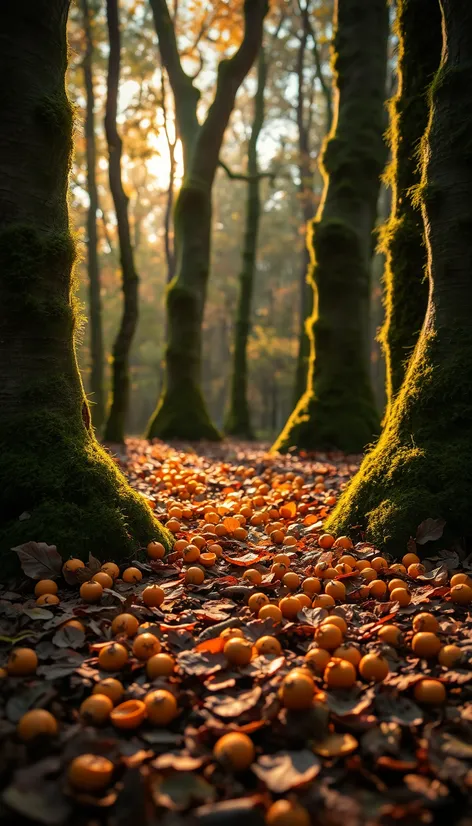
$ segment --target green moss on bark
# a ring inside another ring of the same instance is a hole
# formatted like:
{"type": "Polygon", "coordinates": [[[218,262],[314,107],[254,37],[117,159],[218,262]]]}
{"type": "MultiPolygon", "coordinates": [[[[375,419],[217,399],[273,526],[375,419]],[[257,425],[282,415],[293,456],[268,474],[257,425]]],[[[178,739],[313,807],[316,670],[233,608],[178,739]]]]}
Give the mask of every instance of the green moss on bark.
{"type": "Polygon", "coordinates": [[[385,322],[380,335],[386,362],[387,401],[389,406],[400,387],[424,320],[428,295],[426,264],[427,259],[421,208],[414,195],[421,178],[419,146],[427,125],[429,110],[428,88],[439,65],[442,45],[440,4],[424,0],[398,0],[396,16],[396,33],[398,37],[398,88],[390,104],[390,140],[392,160],[385,178],[392,188],[392,209],[390,218],[383,228],[381,235],[381,249],[386,254],[385,283],[385,322]]]}
{"type": "Polygon", "coordinates": [[[282,451],[295,447],[312,450],[336,448],[351,452],[361,451],[379,431],[379,420],[370,379],[368,338],[369,320],[370,272],[380,175],[386,158],[386,149],[383,139],[388,10],[383,0],[372,0],[367,4],[358,0],[338,0],[335,9],[334,70],[337,93],[336,115],[331,133],[324,147],[322,162],[325,179],[325,190],[318,214],[309,229],[308,244],[312,258],[309,277],[314,291],[313,313],[307,325],[311,347],[306,391],[300,400],[273,448],[282,451]]]}
{"type": "Polygon", "coordinates": [[[446,522],[446,539],[472,538],[472,466],[470,460],[472,452],[472,387],[470,379],[470,366],[472,359],[472,335],[470,323],[472,311],[472,244],[470,230],[472,219],[472,147],[469,98],[472,81],[472,9],[469,4],[443,0],[444,36],[447,49],[443,49],[441,65],[432,86],[432,105],[429,123],[422,145],[422,177],[419,189],[428,255],[429,299],[425,321],[402,386],[394,401],[384,430],[376,447],[368,454],[326,526],[328,530],[345,533],[354,525],[360,526],[368,538],[399,556],[405,552],[405,543],[425,518],[443,518],[446,522]]]}

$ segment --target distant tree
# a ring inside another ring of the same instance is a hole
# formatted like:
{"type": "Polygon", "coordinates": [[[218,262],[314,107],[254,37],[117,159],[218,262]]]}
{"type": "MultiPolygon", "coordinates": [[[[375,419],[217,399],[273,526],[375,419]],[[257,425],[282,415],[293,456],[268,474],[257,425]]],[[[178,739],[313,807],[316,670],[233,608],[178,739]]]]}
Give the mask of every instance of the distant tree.
{"type": "Polygon", "coordinates": [[[416,191],[421,178],[421,164],[418,154],[420,142],[425,131],[429,114],[428,89],[440,62],[442,41],[441,26],[441,11],[438,3],[427,0],[398,0],[396,10],[396,29],[399,41],[398,58],[398,81],[396,93],[390,104],[390,129],[392,160],[386,177],[392,188],[392,207],[390,217],[382,231],[382,248],[386,254],[385,283],[385,302],[386,316],[381,335],[386,363],[387,404],[391,404],[402,383],[409,358],[413,351],[423,323],[428,299],[427,258],[421,207],[416,191]]]}
{"type": "Polygon", "coordinates": [[[67,60],[66,28],[69,0],[17,0],[3,8],[0,41],[0,73],[9,80],[2,88],[2,117],[0,123],[0,363],[0,547],[2,554],[1,578],[7,577],[17,559],[10,547],[33,539],[55,544],[66,559],[71,555],[87,558],[89,552],[101,555],[105,546],[112,548],[117,558],[127,556],[155,536],[171,546],[170,534],[158,524],[141,496],[131,490],[115,464],[94,438],[89,409],[77,367],[74,335],[77,324],[77,307],[73,296],[72,269],[76,252],[70,231],[67,200],[68,176],[72,150],[72,110],[65,91],[67,60]]]}
{"type": "Polygon", "coordinates": [[[386,147],[383,140],[387,45],[389,27],[388,10],[385,0],[338,0],[335,4],[334,68],[337,93],[333,127],[323,152],[323,165],[326,177],[324,192],[318,215],[308,230],[312,261],[311,279],[314,291],[314,308],[310,323],[311,350],[306,390],[276,442],[273,449],[288,450],[291,446],[308,449],[338,448],[350,452],[361,451],[380,428],[369,372],[369,320],[370,272],[380,179],[386,158],[386,147]]]}
{"type": "Polygon", "coordinates": [[[87,190],[89,198],[87,213],[87,256],[89,308],[91,373],[90,384],[92,407],[92,418],[95,428],[100,432],[105,419],[104,354],[102,323],[101,290],[98,251],[97,247],[98,237],[97,225],[98,197],[96,174],[95,102],[93,67],[94,44],[89,0],[81,0],[81,7],[85,40],[85,51],[82,62],[86,101],[85,131],[87,178],[87,190]]]}
{"type": "Polygon", "coordinates": [[[150,0],[159,41],[161,60],[168,75],[174,98],[177,126],[183,149],[185,178],[176,202],[174,226],[177,261],[176,275],[169,286],[167,300],[168,343],[167,347],[165,387],[148,428],[148,437],[219,440],[220,436],[208,413],[201,388],[202,321],[209,274],[212,206],[212,188],[219,161],[219,153],[238,89],[257,56],[262,39],[263,20],[268,8],[267,0],[244,0],[244,34],[240,46],[232,57],[221,61],[218,68],[215,96],[203,124],[199,123],[197,112],[199,93],[192,79],[183,69],[177,45],[176,34],[166,0],[150,0]]]}
{"type": "Polygon", "coordinates": [[[128,197],[123,187],[121,165],[122,141],[117,128],[117,115],[121,45],[118,0],[106,0],[107,20],[109,39],[109,52],[105,125],[105,130],[108,148],[109,180],[117,221],[122,275],[123,309],[120,325],[113,347],[112,372],[112,393],[111,404],[104,433],[104,440],[111,442],[124,442],[125,436],[126,419],[129,403],[129,354],[138,319],[138,293],[139,279],[136,271],[128,217],[128,197]]]}
{"type": "MultiPolygon", "coordinates": [[[[418,525],[427,518],[446,520],[446,540],[472,537],[472,518],[470,504],[472,492],[471,440],[472,398],[471,366],[472,260],[472,123],[469,103],[472,80],[472,7],[467,0],[442,0],[443,42],[441,62],[431,87],[431,106],[427,129],[421,145],[422,173],[419,191],[428,258],[429,299],[425,320],[402,385],[394,400],[379,442],[367,456],[328,523],[329,529],[343,532],[353,525],[361,526],[367,538],[401,556],[410,537],[415,535],[418,525]]],[[[414,20],[402,14],[399,35],[410,42],[411,32],[404,31],[414,20]]],[[[408,71],[415,71],[415,53],[405,50],[402,62],[408,61],[408,71]]],[[[428,6],[428,24],[433,10],[428,6]]]]}

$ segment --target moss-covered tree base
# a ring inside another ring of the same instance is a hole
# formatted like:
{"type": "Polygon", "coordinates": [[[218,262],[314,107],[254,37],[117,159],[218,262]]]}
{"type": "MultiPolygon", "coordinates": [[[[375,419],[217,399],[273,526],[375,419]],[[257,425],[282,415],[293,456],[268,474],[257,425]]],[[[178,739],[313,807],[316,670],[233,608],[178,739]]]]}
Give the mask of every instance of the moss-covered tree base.
{"type": "Polygon", "coordinates": [[[416,533],[417,526],[426,518],[441,518],[446,521],[445,540],[472,537],[472,428],[472,395],[470,389],[470,364],[472,349],[472,333],[466,339],[463,328],[459,333],[451,329],[440,334],[433,331],[423,334],[407,376],[378,444],[366,457],[325,527],[336,534],[347,534],[354,526],[360,526],[367,538],[399,558],[404,554],[407,540],[416,533]]]}
{"type": "Polygon", "coordinates": [[[2,559],[0,578],[4,578],[18,568],[17,555],[10,550],[14,546],[32,540],[54,544],[65,559],[72,556],[84,559],[91,553],[101,560],[118,560],[130,556],[155,537],[169,549],[173,546],[171,535],[154,517],[144,498],[132,490],[112,459],[91,435],[80,420],[74,423],[56,412],[44,413],[33,410],[17,416],[15,424],[8,429],[2,428],[2,453],[0,476],[0,552],[2,559]]]}
{"type": "Polygon", "coordinates": [[[194,441],[206,440],[211,441],[220,441],[222,437],[220,433],[212,422],[206,408],[202,394],[198,386],[190,381],[186,381],[172,390],[165,389],[159,401],[155,412],[150,421],[146,435],[148,439],[159,438],[165,441],[176,439],[194,441]]]}

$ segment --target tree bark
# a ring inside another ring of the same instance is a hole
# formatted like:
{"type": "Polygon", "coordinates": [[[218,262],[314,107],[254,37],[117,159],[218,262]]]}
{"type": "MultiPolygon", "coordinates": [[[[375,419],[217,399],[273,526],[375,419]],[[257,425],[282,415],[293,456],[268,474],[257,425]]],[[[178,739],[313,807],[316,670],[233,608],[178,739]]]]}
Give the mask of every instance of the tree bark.
{"type": "Polygon", "coordinates": [[[82,65],[83,69],[86,100],[85,135],[86,144],[87,188],[89,199],[87,214],[87,259],[89,286],[91,373],[90,387],[92,396],[92,419],[95,427],[99,432],[105,422],[104,353],[100,283],[100,276],[97,243],[98,238],[97,225],[98,197],[96,175],[95,107],[93,76],[93,53],[94,47],[88,0],[81,0],[86,49],[82,65]]]}
{"type": "Polygon", "coordinates": [[[166,378],[163,392],[148,427],[147,437],[218,440],[222,437],[209,416],[201,388],[202,325],[209,271],[212,210],[212,188],[219,161],[219,155],[225,131],[234,106],[237,91],[257,56],[262,39],[263,22],[267,9],[267,0],[245,0],[244,7],[245,26],[243,39],[239,48],[231,58],[219,63],[215,95],[204,122],[199,127],[196,112],[197,96],[191,80],[182,69],[166,0],[151,0],[163,64],[167,70],[174,95],[178,128],[184,149],[184,181],[176,203],[174,224],[176,257],[176,274],[168,289],[167,300],[168,342],[166,354],[166,378]]]}
{"type": "Polygon", "coordinates": [[[386,148],[383,140],[388,10],[384,0],[337,0],[335,7],[335,53],[336,111],[333,128],[324,150],[325,187],[319,214],[309,229],[309,242],[312,261],[310,277],[314,291],[314,310],[309,324],[310,354],[307,388],[274,446],[278,451],[296,447],[310,450],[335,448],[350,452],[360,452],[379,430],[379,420],[370,379],[368,353],[370,270],[380,177],[386,158],[386,148]]]}
{"type": "Polygon", "coordinates": [[[421,178],[421,167],[418,157],[418,148],[427,125],[429,109],[428,89],[440,62],[442,37],[441,30],[441,13],[439,3],[426,0],[400,0],[397,4],[396,27],[399,42],[397,91],[390,105],[390,129],[392,156],[388,177],[392,190],[392,208],[390,218],[382,232],[382,248],[386,255],[385,282],[385,321],[381,334],[386,364],[387,410],[401,386],[409,359],[412,353],[424,320],[428,296],[428,283],[426,271],[426,251],[420,205],[414,195],[421,178]]]}
{"type": "Polygon", "coordinates": [[[243,249],[243,264],[239,279],[239,292],[236,318],[231,378],[229,411],[226,419],[225,430],[229,435],[238,436],[249,440],[254,438],[251,422],[247,393],[248,378],[247,347],[251,324],[251,312],[256,266],[258,238],[261,208],[260,185],[257,144],[263,126],[265,113],[264,99],[267,74],[267,67],[263,48],[259,51],[257,87],[254,102],[254,114],[248,148],[247,174],[248,176],[244,244],[243,249]]]}
{"type": "Polygon", "coordinates": [[[112,400],[104,434],[105,442],[124,442],[130,390],[129,363],[130,351],[138,320],[138,297],[139,281],[135,266],[130,232],[128,212],[128,198],[123,188],[121,172],[122,141],[116,125],[120,66],[121,40],[120,36],[118,0],[107,0],[107,21],[110,46],[108,68],[105,128],[109,157],[109,183],[116,215],[120,250],[120,260],[122,273],[123,311],[119,330],[113,346],[112,373],[112,400]]]}
{"type": "Polygon", "coordinates": [[[69,0],[18,0],[3,9],[0,37],[0,73],[9,83],[3,85],[0,130],[0,296],[0,522],[1,578],[7,577],[18,563],[10,547],[31,540],[54,543],[66,559],[71,555],[87,559],[89,551],[103,558],[103,548],[112,548],[117,558],[128,555],[157,535],[170,547],[171,537],[154,519],[144,500],[129,487],[113,461],[97,442],[90,424],[90,415],[77,365],[74,333],[77,322],[77,306],[73,293],[72,268],[76,253],[70,232],[67,202],[68,177],[72,148],[72,110],[64,87],[67,64],[66,28],[69,0]]]}
{"type": "Polygon", "coordinates": [[[365,459],[329,522],[330,529],[343,531],[353,525],[361,525],[369,538],[400,556],[404,553],[407,541],[424,519],[431,517],[446,520],[446,530],[442,542],[472,537],[472,518],[470,506],[472,491],[471,443],[472,393],[470,374],[472,355],[472,240],[469,228],[472,220],[472,127],[469,101],[472,81],[472,8],[467,0],[442,0],[443,20],[443,45],[441,63],[431,86],[431,108],[427,129],[421,145],[422,173],[419,193],[425,232],[428,261],[429,297],[425,320],[412,358],[379,442],[365,459]]]}

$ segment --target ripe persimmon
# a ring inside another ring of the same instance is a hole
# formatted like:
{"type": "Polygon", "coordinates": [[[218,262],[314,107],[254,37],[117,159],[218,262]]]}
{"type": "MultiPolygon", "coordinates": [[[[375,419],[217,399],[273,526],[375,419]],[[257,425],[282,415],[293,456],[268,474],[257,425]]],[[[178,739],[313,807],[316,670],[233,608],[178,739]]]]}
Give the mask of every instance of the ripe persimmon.
{"type": "Polygon", "coordinates": [[[101,570],[95,574],[92,578],[91,582],[97,582],[101,585],[103,589],[107,588],[109,589],[113,587],[113,578],[105,571],[101,570]]]}
{"type": "Polygon", "coordinates": [[[389,666],[387,660],[379,654],[375,653],[371,653],[363,656],[359,664],[358,669],[361,676],[367,681],[381,682],[389,675],[389,666]]]}
{"type": "Polygon", "coordinates": [[[141,595],[144,604],[148,607],[158,607],[164,602],[165,598],[165,592],[160,586],[156,585],[148,585],[143,591],[141,595]]]}
{"type": "Polygon", "coordinates": [[[9,675],[12,676],[28,676],[35,673],[38,663],[38,659],[34,650],[30,648],[17,648],[12,650],[9,656],[6,667],[9,675]]]}
{"type": "Polygon", "coordinates": [[[243,638],[237,637],[232,637],[226,642],[223,650],[228,662],[237,666],[243,666],[248,664],[252,657],[252,646],[251,642],[243,638]]]}
{"type": "Polygon", "coordinates": [[[266,635],[258,639],[255,643],[255,647],[259,654],[266,655],[274,655],[279,656],[282,652],[282,648],[279,641],[273,636],[266,635]]]}
{"type": "Polygon", "coordinates": [[[377,573],[373,568],[369,567],[366,567],[361,570],[361,574],[363,578],[364,579],[368,582],[372,582],[377,579],[377,573]]]}
{"type": "Polygon", "coordinates": [[[344,585],[341,581],[329,580],[325,585],[324,591],[336,601],[336,600],[341,602],[345,601],[346,595],[346,589],[344,585]]]}
{"type": "Polygon", "coordinates": [[[395,579],[390,580],[388,584],[388,589],[390,593],[398,588],[403,588],[407,590],[408,590],[408,586],[404,580],[397,578],[393,578],[395,579]]]}
{"type": "Polygon", "coordinates": [[[193,585],[200,585],[204,582],[205,576],[204,571],[200,568],[196,566],[191,566],[193,567],[188,568],[185,574],[185,583],[193,585]]]}
{"type": "Polygon", "coordinates": [[[325,623],[316,628],[314,638],[318,646],[321,648],[331,651],[340,646],[343,640],[343,633],[340,628],[336,625],[325,623]]]}
{"type": "Polygon", "coordinates": [[[156,560],[163,559],[165,556],[166,550],[163,544],[154,540],[147,545],[147,554],[150,559],[156,560]]]}
{"type": "Polygon", "coordinates": [[[260,592],[256,592],[249,597],[248,602],[248,606],[250,610],[254,613],[258,613],[263,606],[269,604],[269,599],[266,594],[260,592]]]}
{"type": "Polygon", "coordinates": [[[321,582],[319,578],[312,577],[308,577],[303,580],[302,587],[303,591],[307,594],[311,596],[315,594],[320,594],[322,589],[321,582]]]}
{"type": "Polygon", "coordinates": [[[118,615],[113,619],[111,628],[113,635],[125,635],[128,637],[133,637],[137,632],[139,625],[139,621],[134,615],[127,613],[123,613],[118,615]]]}
{"type": "Polygon", "coordinates": [[[409,565],[407,570],[408,576],[414,579],[418,578],[418,577],[423,575],[426,571],[425,567],[420,563],[414,563],[409,565]]]}
{"type": "Polygon", "coordinates": [[[333,658],[327,665],[323,675],[328,688],[349,688],[353,686],[356,681],[356,670],[352,662],[343,659],[333,658]]]}
{"type": "Polygon", "coordinates": [[[324,671],[331,658],[330,652],[321,648],[311,648],[306,654],[304,659],[306,664],[317,673],[321,675],[324,671]]]}
{"type": "Polygon", "coordinates": [[[377,635],[382,642],[384,642],[394,647],[398,647],[402,643],[403,636],[400,628],[393,624],[388,625],[384,625],[377,631],[377,635]]]}
{"type": "Polygon", "coordinates": [[[115,704],[119,703],[124,693],[124,688],[121,682],[115,678],[109,677],[102,680],[95,684],[92,694],[105,695],[115,704]]]}
{"type": "Polygon", "coordinates": [[[348,628],[347,623],[344,618],[336,614],[332,614],[322,620],[321,624],[323,625],[328,624],[337,626],[343,634],[347,633],[348,628]]]}
{"type": "Polygon", "coordinates": [[[335,649],[333,653],[333,657],[350,662],[355,668],[359,665],[362,655],[358,648],[354,645],[349,643],[344,643],[335,649]]]}
{"type": "Polygon", "coordinates": [[[402,559],[402,563],[405,567],[407,570],[410,565],[420,563],[420,559],[417,555],[417,554],[409,552],[409,553],[405,554],[402,559]]]}
{"type": "Polygon", "coordinates": [[[346,536],[338,537],[334,543],[334,548],[340,548],[344,550],[352,550],[354,546],[350,538],[346,536]]]}
{"type": "Polygon", "coordinates": [[[231,627],[226,628],[221,632],[219,636],[223,639],[227,640],[233,638],[244,638],[244,633],[241,628],[237,627],[231,627]]]}
{"type": "Polygon", "coordinates": [[[154,655],[147,660],[146,669],[147,674],[150,679],[154,679],[158,677],[166,677],[173,673],[175,669],[175,661],[172,656],[166,653],[160,653],[154,655]]]}
{"type": "Polygon", "coordinates": [[[412,627],[415,632],[430,632],[437,633],[439,630],[439,623],[437,619],[430,613],[426,612],[422,612],[415,616],[413,620],[412,627]]]}
{"type": "Polygon", "coordinates": [[[262,574],[256,569],[247,569],[243,575],[243,579],[247,581],[253,585],[259,585],[262,581],[262,574]]]}
{"type": "Polygon", "coordinates": [[[457,573],[452,576],[450,582],[450,587],[460,584],[464,584],[471,585],[471,579],[467,574],[463,573],[457,573]]]}
{"type": "Polygon", "coordinates": [[[188,544],[183,551],[183,559],[186,564],[192,563],[198,561],[200,557],[200,550],[198,546],[194,544],[188,544]]]}
{"type": "Polygon", "coordinates": [[[374,570],[378,572],[384,568],[388,568],[388,563],[386,559],[385,558],[381,556],[377,556],[371,560],[371,566],[374,570]]]}
{"type": "Polygon", "coordinates": [[[83,701],[80,707],[80,717],[85,724],[102,725],[108,719],[113,708],[113,703],[108,695],[98,693],[94,693],[83,701]]]}
{"type": "Polygon", "coordinates": [[[440,681],[432,679],[423,679],[415,684],[414,691],[415,700],[421,703],[429,705],[440,705],[444,703],[446,699],[446,690],[444,686],[440,681]]]}
{"type": "Polygon", "coordinates": [[[74,573],[80,568],[85,567],[85,563],[81,560],[77,558],[71,558],[65,562],[62,568],[63,573],[74,573]]]}
{"type": "Polygon", "coordinates": [[[273,564],[279,563],[284,565],[288,568],[290,567],[291,561],[290,557],[287,554],[281,553],[274,555],[273,560],[272,559],[273,564]]]}
{"type": "Polygon", "coordinates": [[[91,604],[99,602],[103,594],[103,587],[99,582],[87,581],[81,585],[79,593],[81,598],[86,602],[91,604]]]}
{"type": "Polygon", "coordinates": [[[411,595],[408,589],[402,588],[397,588],[390,592],[390,600],[398,602],[401,607],[405,607],[410,604],[411,600],[411,595]]]}
{"type": "Polygon", "coordinates": [[[85,633],[86,631],[85,627],[79,620],[71,619],[64,623],[62,627],[72,627],[85,633]]]}
{"type": "Polygon", "coordinates": [[[310,826],[311,820],[309,813],[304,807],[293,801],[285,799],[280,799],[273,803],[269,808],[266,814],[265,823],[269,826],[310,826]]]}
{"type": "Polygon", "coordinates": [[[102,790],[110,783],[112,776],[114,767],[112,762],[108,759],[100,755],[94,754],[82,754],[72,760],[68,768],[68,779],[72,786],[79,790],[87,792],[93,792],[102,790]]]}
{"type": "Polygon", "coordinates": [[[132,730],[137,728],[143,722],[146,717],[146,707],[144,702],[140,700],[132,699],[121,703],[114,708],[110,714],[110,719],[113,725],[117,728],[125,730],[132,730]]]}
{"type": "Polygon", "coordinates": [[[213,753],[216,759],[226,766],[237,772],[245,771],[253,762],[255,758],[255,748],[250,738],[245,734],[241,732],[229,732],[218,739],[214,746],[213,753]]]}
{"type": "Polygon", "coordinates": [[[54,580],[48,579],[44,579],[38,581],[35,586],[34,591],[35,596],[38,597],[47,594],[56,595],[58,590],[58,585],[54,580]]]}
{"type": "Polygon", "coordinates": [[[472,601],[472,587],[464,583],[462,583],[451,587],[450,592],[451,600],[455,603],[461,605],[469,605],[472,601]]]}
{"type": "Polygon", "coordinates": [[[148,693],[145,697],[144,701],[146,709],[147,717],[152,724],[163,726],[169,724],[175,717],[177,713],[177,702],[175,696],[169,691],[162,689],[156,689],[148,693]]]}
{"type": "Polygon", "coordinates": [[[438,654],[438,662],[443,666],[450,668],[460,661],[462,657],[462,651],[457,645],[452,644],[442,647],[438,654]]]}
{"type": "Polygon", "coordinates": [[[32,740],[39,736],[46,736],[53,737],[57,734],[58,728],[58,724],[56,719],[49,711],[42,709],[32,709],[24,714],[20,719],[17,726],[17,732],[18,736],[22,741],[27,742],[32,740]]]}
{"type": "Polygon", "coordinates": [[[284,678],[280,691],[280,696],[283,704],[286,708],[294,710],[306,709],[311,707],[313,700],[315,689],[313,681],[311,677],[301,672],[300,670],[294,669],[284,678]]]}
{"type": "Polygon", "coordinates": [[[119,576],[120,571],[117,564],[112,562],[108,562],[101,565],[101,570],[106,573],[115,581],[119,576]]]}
{"type": "Polygon", "coordinates": [[[116,671],[121,670],[128,660],[128,651],[124,646],[118,643],[111,643],[108,645],[100,649],[98,660],[100,669],[107,671],[116,671]]]}
{"type": "Polygon", "coordinates": [[[369,583],[369,596],[375,599],[381,599],[387,592],[387,584],[383,580],[375,579],[369,583]]]}
{"type": "Polygon", "coordinates": [[[285,586],[291,591],[296,591],[300,584],[300,578],[297,573],[292,571],[288,571],[283,577],[282,581],[285,586]]]}
{"type": "Polygon", "coordinates": [[[425,632],[419,632],[414,635],[411,642],[412,651],[419,657],[424,658],[431,658],[437,656],[441,648],[441,642],[435,633],[423,631],[425,632]]]}
{"type": "Polygon", "coordinates": [[[60,602],[59,598],[53,594],[43,594],[36,599],[36,605],[41,606],[51,606],[58,605],[60,602]]]}
{"type": "Polygon", "coordinates": [[[312,603],[312,607],[315,608],[321,607],[329,610],[329,609],[335,606],[335,601],[331,595],[323,593],[325,594],[320,594],[316,596],[312,603]]]}
{"type": "Polygon", "coordinates": [[[279,602],[279,607],[284,617],[290,620],[296,619],[298,613],[301,609],[301,605],[297,597],[293,596],[288,596],[283,598],[279,602]]]}
{"type": "Polygon", "coordinates": [[[143,576],[141,572],[138,568],[132,566],[127,568],[123,571],[122,578],[124,582],[129,583],[136,583],[141,581],[143,576]]]}
{"type": "Polygon", "coordinates": [[[161,648],[161,644],[157,637],[150,633],[145,632],[136,636],[133,642],[132,651],[134,656],[143,661],[147,660],[151,657],[160,652],[161,648]]]}
{"type": "Polygon", "coordinates": [[[258,619],[271,619],[277,622],[281,622],[283,618],[282,612],[280,608],[273,604],[264,604],[260,609],[258,613],[258,619]]]}
{"type": "Polygon", "coordinates": [[[318,544],[321,548],[325,550],[329,550],[335,543],[335,539],[332,535],[328,534],[321,534],[318,539],[318,544]]]}

